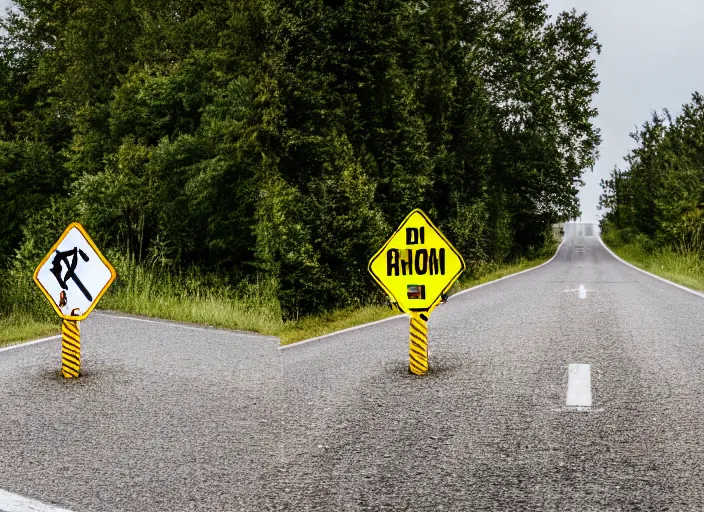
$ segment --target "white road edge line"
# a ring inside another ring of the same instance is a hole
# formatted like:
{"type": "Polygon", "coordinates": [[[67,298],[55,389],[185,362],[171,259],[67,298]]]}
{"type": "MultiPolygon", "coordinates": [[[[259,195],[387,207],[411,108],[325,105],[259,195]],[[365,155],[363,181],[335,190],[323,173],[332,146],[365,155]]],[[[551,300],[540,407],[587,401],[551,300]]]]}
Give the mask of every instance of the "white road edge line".
{"type": "MultiPolygon", "coordinates": [[[[19,348],[37,344],[52,340],[61,338],[61,334],[35,340],[26,342],[22,342],[5,347],[0,348],[0,352],[3,352],[13,350],[19,348]]],[[[4,510],[0,508],[0,512],[4,512],[4,510]]]]}
{"type": "Polygon", "coordinates": [[[277,338],[274,336],[266,335],[255,333],[248,333],[243,331],[215,328],[197,327],[183,324],[176,321],[171,322],[139,318],[127,316],[123,316],[94,312],[93,315],[109,318],[121,319],[168,326],[176,328],[199,331],[207,332],[211,333],[216,332],[227,334],[232,334],[244,337],[260,338],[277,338]]]}
{"type": "Polygon", "coordinates": [[[609,248],[605,244],[600,236],[597,236],[602,246],[615,258],[622,263],[634,269],[660,281],[664,282],[685,291],[698,296],[704,298],[704,293],[696,291],[682,285],[678,284],[666,279],[651,273],[636,266],[624,260],[616,254],[609,248]]]}
{"type": "Polygon", "coordinates": [[[410,319],[409,315],[404,314],[400,314],[394,316],[371,322],[347,328],[316,337],[285,345],[280,345],[277,350],[283,350],[307,344],[311,342],[317,341],[340,334],[355,331],[370,326],[398,319],[405,317],[410,319]]]}
{"type": "Polygon", "coordinates": [[[0,489],[0,512],[72,512],[67,509],[57,507],[15,494],[0,489]]]}
{"type": "Polygon", "coordinates": [[[453,297],[461,295],[466,293],[471,292],[489,285],[495,284],[503,280],[515,277],[522,274],[536,270],[551,263],[559,253],[561,248],[565,241],[567,237],[563,237],[563,239],[559,245],[554,255],[547,261],[537,266],[496,279],[467,289],[459,292],[453,295],[453,297]]]}
{"type": "Polygon", "coordinates": [[[578,411],[582,408],[590,408],[592,405],[591,382],[591,373],[589,364],[569,364],[568,369],[568,385],[566,401],[567,408],[577,408],[578,411]]]}
{"type": "MultiPolygon", "coordinates": [[[[287,345],[279,346],[277,350],[285,350],[303,345],[341,334],[357,330],[392,320],[396,320],[404,317],[409,318],[409,315],[401,314],[387,318],[355,326],[298,342],[292,343],[287,345]]],[[[498,282],[521,274],[535,270],[552,262],[559,252],[566,238],[567,237],[563,237],[554,254],[549,260],[537,266],[484,283],[461,291],[451,296],[452,297],[458,296],[498,282]]]]}
{"type": "Polygon", "coordinates": [[[587,296],[586,291],[586,290],[583,284],[580,284],[579,287],[578,291],[578,295],[579,299],[586,299],[587,296]]]}

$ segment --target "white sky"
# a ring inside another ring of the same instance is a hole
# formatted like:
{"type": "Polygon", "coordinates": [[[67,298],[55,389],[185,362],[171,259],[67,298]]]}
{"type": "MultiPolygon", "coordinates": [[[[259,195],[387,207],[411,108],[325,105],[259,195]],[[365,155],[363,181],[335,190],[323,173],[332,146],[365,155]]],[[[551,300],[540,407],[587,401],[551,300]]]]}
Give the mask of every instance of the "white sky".
{"type": "MultiPolygon", "coordinates": [[[[704,4],[701,0],[548,0],[549,12],[553,14],[574,8],[579,12],[588,12],[588,19],[602,45],[602,53],[597,58],[597,68],[601,82],[600,92],[594,102],[600,113],[595,124],[600,128],[603,141],[600,150],[601,156],[593,172],[587,171],[585,177],[586,185],[580,192],[584,223],[596,221],[598,213],[596,207],[600,193],[599,180],[607,176],[614,165],[623,166],[623,157],[633,145],[628,134],[649,118],[651,111],[666,108],[674,115],[679,113],[682,104],[689,101],[694,91],[704,92],[704,4]]],[[[9,4],[9,0],[0,0],[2,11],[9,4]]]]}
{"type": "Polygon", "coordinates": [[[651,111],[666,108],[674,115],[680,112],[682,104],[689,102],[694,91],[704,92],[704,1],[694,0],[548,0],[551,15],[574,7],[579,12],[587,11],[589,24],[595,31],[602,46],[602,53],[597,58],[597,68],[601,84],[600,91],[594,103],[600,112],[595,124],[601,129],[602,141],[600,150],[601,156],[592,174],[589,170],[585,176],[586,184],[580,194],[584,222],[596,221],[598,213],[596,207],[600,192],[599,181],[607,176],[614,165],[624,167],[622,158],[633,144],[628,134],[650,118],[651,111]]]}

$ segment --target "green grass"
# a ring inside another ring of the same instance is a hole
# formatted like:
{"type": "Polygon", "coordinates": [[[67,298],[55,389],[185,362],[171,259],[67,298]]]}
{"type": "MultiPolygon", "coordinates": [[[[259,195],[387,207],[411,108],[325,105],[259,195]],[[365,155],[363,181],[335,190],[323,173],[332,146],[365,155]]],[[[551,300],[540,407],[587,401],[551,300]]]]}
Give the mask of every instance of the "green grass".
{"type": "Polygon", "coordinates": [[[46,321],[39,321],[23,315],[13,314],[0,318],[0,346],[6,345],[53,335],[59,334],[60,324],[59,318],[53,323],[46,321]]]}
{"type": "Polygon", "coordinates": [[[633,241],[627,242],[623,241],[618,231],[612,228],[609,232],[605,233],[602,238],[606,245],[620,257],[630,263],[644,270],[674,282],[699,291],[704,291],[704,262],[698,254],[691,252],[683,252],[675,251],[670,248],[655,248],[643,238],[639,237],[633,241]]]}
{"type": "MultiPolygon", "coordinates": [[[[359,308],[336,310],[325,314],[305,317],[283,323],[272,283],[265,281],[236,290],[223,286],[216,277],[202,275],[196,270],[174,276],[124,262],[119,262],[119,278],[101,301],[100,308],[164,319],[229,329],[251,331],[280,337],[282,345],[288,344],[396,315],[399,311],[380,305],[371,305],[359,308]]],[[[460,280],[453,287],[450,294],[533,267],[544,262],[554,254],[556,244],[547,248],[534,259],[523,259],[511,264],[485,264],[481,267],[472,269],[471,276],[460,280]]],[[[56,333],[60,322],[51,323],[32,319],[32,315],[21,316],[16,314],[0,320],[0,344],[25,340],[56,333]]]]}
{"type": "Polygon", "coordinates": [[[140,315],[177,321],[231,329],[257,332],[265,334],[275,334],[282,328],[283,324],[275,309],[271,307],[253,305],[245,301],[223,295],[216,292],[190,296],[178,290],[174,293],[165,292],[151,293],[143,291],[130,295],[125,292],[108,297],[101,304],[102,308],[140,315]]]}
{"type": "Polygon", "coordinates": [[[224,328],[257,332],[265,334],[277,334],[283,326],[280,309],[274,295],[271,283],[262,283],[238,292],[223,285],[214,276],[204,276],[196,270],[175,276],[151,271],[141,266],[131,265],[117,271],[120,278],[106,294],[100,304],[100,308],[165,319],[224,328]]]}
{"type": "MultiPolygon", "coordinates": [[[[369,305],[361,308],[341,309],[320,315],[308,316],[286,322],[281,321],[281,311],[275,299],[271,283],[262,283],[239,292],[222,287],[212,282],[202,282],[203,278],[197,272],[175,277],[161,277],[138,266],[127,268],[120,272],[121,282],[102,299],[101,307],[136,314],[184,322],[238,330],[246,330],[280,337],[282,346],[399,314],[399,312],[382,305],[369,305]]],[[[460,280],[451,290],[451,294],[461,290],[503,277],[532,267],[544,262],[554,254],[555,245],[551,245],[534,259],[523,259],[511,264],[487,264],[473,271],[473,277],[460,280]]]]}

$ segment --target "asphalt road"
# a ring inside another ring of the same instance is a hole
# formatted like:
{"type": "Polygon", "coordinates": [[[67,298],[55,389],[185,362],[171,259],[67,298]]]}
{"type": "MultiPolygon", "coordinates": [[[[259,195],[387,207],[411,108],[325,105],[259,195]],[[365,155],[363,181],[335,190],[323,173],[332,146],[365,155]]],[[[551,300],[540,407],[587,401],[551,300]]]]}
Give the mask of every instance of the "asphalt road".
{"type": "Polygon", "coordinates": [[[0,488],[75,511],[468,510],[701,510],[704,506],[704,299],[647,276],[618,262],[602,248],[591,225],[572,226],[558,254],[549,265],[449,299],[430,319],[431,374],[420,378],[407,374],[407,319],[401,318],[293,348],[278,350],[276,339],[101,315],[91,316],[82,326],[84,378],[64,382],[57,373],[61,353],[58,340],[0,352],[0,488]],[[590,364],[592,407],[566,408],[569,364],[590,364]]]}

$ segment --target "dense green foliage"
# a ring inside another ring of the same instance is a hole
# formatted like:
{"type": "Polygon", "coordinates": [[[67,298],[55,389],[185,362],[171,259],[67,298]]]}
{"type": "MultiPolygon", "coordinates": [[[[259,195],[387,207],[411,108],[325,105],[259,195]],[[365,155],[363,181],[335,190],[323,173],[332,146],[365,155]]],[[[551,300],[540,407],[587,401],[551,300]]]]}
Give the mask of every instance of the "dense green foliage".
{"type": "Polygon", "coordinates": [[[631,135],[637,145],[626,157],[627,168],[623,170],[616,168],[612,171],[610,178],[601,182],[604,192],[600,200],[601,207],[608,210],[602,221],[603,229],[608,231],[611,225],[617,228],[621,242],[628,243],[634,240],[645,249],[670,248],[683,253],[693,253],[704,257],[704,97],[695,92],[691,103],[684,105],[681,114],[673,119],[669,112],[653,113],[651,121],[644,123],[639,131],[631,135]]]}
{"type": "Polygon", "coordinates": [[[635,234],[627,228],[620,229],[610,222],[607,229],[602,235],[603,241],[621,258],[651,273],[693,289],[704,290],[704,260],[700,253],[675,246],[657,246],[652,239],[643,234],[635,234]]]}
{"type": "Polygon", "coordinates": [[[170,273],[196,267],[238,290],[249,290],[259,281],[270,283],[285,318],[367,303],[379,293],[365,270],[369,258],[411,209],[423,207],[472,264],[503,261],[541,249],[550,233],[550,224],[578,215],[577,190],[583,171],[593,165],[599,140],[591,100],[598,87],[592,54],[600,48],[584,16],[571,11],[550,20],[543,0],[429,1],[217,0],[19,0],[3,19],[0,46],[0,261],[6,281],[25,278],[69,220],[80,220],[100,245],[119,258],[170,273]]]}

